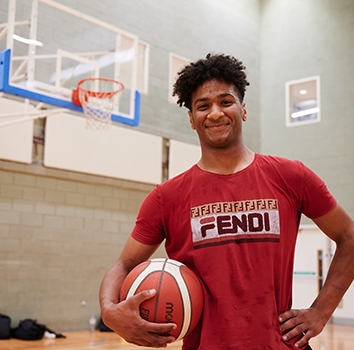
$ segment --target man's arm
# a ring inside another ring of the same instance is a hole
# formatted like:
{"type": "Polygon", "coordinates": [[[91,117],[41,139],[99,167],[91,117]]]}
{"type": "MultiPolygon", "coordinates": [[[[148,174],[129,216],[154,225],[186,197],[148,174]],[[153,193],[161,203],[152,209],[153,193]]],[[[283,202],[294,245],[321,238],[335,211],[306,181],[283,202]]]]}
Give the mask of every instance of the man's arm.
{"type": "Polygon", "coordinates": [[[281,330],[284,334],[282,338],[286,341],[302,333],[304,334],[302,337],[295,345],[299,347],[303,346],[313,337],[317,335],[321,332],[333,313],[352,282],[354,277],[354,222],[338,204],[333,210],[321,217],[313,220],[320,229],[331,239],[336,243],[337,248],[329,269],[326,280],[321,291],[309,309],[301,310],[290,310],[280,315],[279,320],[281,324],[281,330]]]}
{"type": "Polygon", "coordinates": [[[157,335],[159,333],[168,332],[175,328],[175,325],[171,323],[167,324],[161,324],[148,322],[140,317],[139,306],[143,301],[154,296],[157,291],[144,291],[124,301],[119,303],[119,294],[121,286],[127,274],[137,265],[142,262],[147,260],[157,249],[159,245],[153,246],[147,245],[140,243],[130,236],[118,260],[113,266],[105,275],[102,281],[99,295],[101,308],[101,315],[104,323],[128,342],[141,346],[160,347],[165,347],[167,343],[174,341],[174,337],[157,335]]]}

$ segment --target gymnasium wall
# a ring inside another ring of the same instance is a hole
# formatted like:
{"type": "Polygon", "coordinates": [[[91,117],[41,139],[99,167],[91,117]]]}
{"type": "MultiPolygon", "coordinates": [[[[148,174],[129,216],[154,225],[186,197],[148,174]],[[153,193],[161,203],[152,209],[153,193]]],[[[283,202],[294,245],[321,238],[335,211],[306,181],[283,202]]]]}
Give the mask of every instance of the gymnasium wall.
{"type": "MultiPolygon", "coordinates": [[[[260,77],[261,91],[261,127],[260,140],[262,153],[300,160],[324,179],[329,189],[346,211],[354,218],[354,121],[353,116],[354,98],[354,2],[350,0],[301,0],[297,1],[283,0],[262,0],[261,48],[261,73],[260,77]],[[285,82],[290,81],[320,75],[321,107],[321,122],[312,124],[286,127],[285,118],[285,82]]],[[[309,306],[309,300],[315,297],[315,293],[308,293],[308,289],[312,283],[316,287],[318,272],[317,250],[322,249],[324,235],[312,236],[305,231],[299,234],[299,244],[294,267],[302,264],[307,267],[300,271],[300,275],[294,275],[294,288],[295,306],[303,308],[309,306]],[[305,245],[312,248],[311,255],[304,249],[305,245]],[[315,271],[314,280],[307,273],[315,271]],[[301,273],[305,273],[305,279],[301,279],[301,273]]],[[[335,311],[332,321],[343,324],[354,324],[354,306],[353,299],[354,289],[352,285],[343,299],[341,306],[335,311]]],[[[308,225],[313,223],[303,216],[302,224],[308,225]]],[[[336,250],[332,244],[332,253],[336,250]]]]}
{"type": "MultiPolygon", "coordinates": [[[[140,204],[155,185],[114,177],[91,175],[72,171],[45,166],[44,146],[36,143],[33,148],[33,162],[25,165],[21,160],[5,157],[0,161],[0,312],[12,317],[12,326],[16,326],[21,319],[34,318],[56,331],[88,330],[88,320],[93,311],[99,317],[98,291],[103,275],[117,258],[134,224],[140,204]]],[[[169,78],[169,54],[173,53],[191,60],[205,57],[207,53],[227,53],[239,57],[246,66],[251,84],[246,95],[248,122],[244,125],[245,139],[251,149],[259,151],[260,147],[259,92],[259,53],[260,5],[258,0],[225,0],[218,2],[207,0],[156,0],[142,1],[118,0],[113,2],[109,0],[55,0],[58,2],[128,31],[139,36],[150,47],[148,93],[141,96],[141,124],[133,130],[171,140],[170,175],[178,174],[189,161],[188,157],[181,159],[173,158],[175,153],[185,149],[199,157],[197,137],[190,127],[187,111],[168,102],[169,78]]],[[[7,6],[0,6],[0,22],[7,22],[7,6]]],[[[74,34],[81,33],[76,22],[64,24],[74,34]]],[[[59,142],[54,151],[64,150],[67,135],[62,136],[63,148],[59,142]]],[[[29,5],[29,0],[17,0],[17,9],[29,5]]],[[[76,50],[81,51],[88,50],[78,40],[76,50]]],[[[41,122],[34,122],[34,130],[41,129],[41,122]]],[[[155,255],[165,256],[161,247],[155,255]]],[[[4,142],[1,147],[9,147],[9,142],[4,142]]],[[[129,149],[124,149],[125,154],[129,154],[129,149]]],[[[66,150],[66,155],[72,155],[66,150]]]]}
{"type": "Polygon", "coordinates": [[[11,316],[14,328],[20,319],[33,318],[55,330],[73,330],[88,329],[88,321],[92,312],[99,316],[98,291],[103,276],[109,267],[113,265],[133,227],[138,209],[146,195],[155,186],[126,181],[8,162],[0,160],[0,273],[1,277],[0,290],[0,312],[11,316]]]}
{"type": "MultiPolygon", "coordinates": [[[[242,60],[246,66],[251,84],[246,97],[249,119],[245,126],[245,138],[252,150],[259,151],[259,55],[260,5],[258,0],[224,0],[217,2],[210,0],[152,0],[142,1],[120,0],[114,1],[114,7],[111,0],[94,1],[78,0],[59,0],[58,2],[116,26],[133,34],[138,35],[138,39],[150,45],[148,95],[141,95],[141,119],[139,129],[165,137],[198,144],[196,134],[190,127],[187,109],[168,102],[169,76],[169,54],[173,53],[191,60],[203,58],[209,53],[224,53],[234,55],[242,60]]],[[[79,31],[75,23],[72,23],[72,31],[79,31]]]]}
{"type": "Polygon", "coordinates": [[[344,208],[354,217],[354,121],[353,117],[354,97],[354,2],[350,0],[302,0],[298,1],[282,0],[262,0],[261,53],[261,149],[263,153],[301,160],[325,180],[329,188],[344,208]],[[285,126],[285,82],[313,76],[319,75],[321,82],[321,119],[319,123],[290,127],[285,126]]]}

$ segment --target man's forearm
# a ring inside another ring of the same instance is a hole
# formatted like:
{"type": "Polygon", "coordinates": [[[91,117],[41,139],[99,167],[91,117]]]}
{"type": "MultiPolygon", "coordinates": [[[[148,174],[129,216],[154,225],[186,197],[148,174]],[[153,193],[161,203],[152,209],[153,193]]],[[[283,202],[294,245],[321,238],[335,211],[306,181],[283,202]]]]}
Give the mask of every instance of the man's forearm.
{"type": "Polygon", "coordinates": [[[108,270],[103,279],[101,285],[99,295],[99,299],[102,310],[106,303],[112,303],[117,304],[119,301],[119,292],[122,284],[127,274],[127,272],[122,265],[117,262],[108,270]]]}

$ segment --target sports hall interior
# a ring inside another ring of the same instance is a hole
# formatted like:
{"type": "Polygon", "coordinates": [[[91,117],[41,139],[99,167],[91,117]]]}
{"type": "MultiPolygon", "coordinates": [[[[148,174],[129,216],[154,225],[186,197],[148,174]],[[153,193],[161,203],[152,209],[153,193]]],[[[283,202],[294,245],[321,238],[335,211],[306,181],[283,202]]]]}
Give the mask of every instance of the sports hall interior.
{"type": "MultiPolygon", "coordinates": [[[[196,134],[190,127],[187,110],[178,106],[170,93],[176,73],[184,64],[204,57],[208,54],[223,53],[235,56],[244,63],[250,84],[245,97],[248,120],[243,126],[245,144],[255,152],[299,160],[319,175],[344,209],[354,218],[354,0],[348,0],[117,0],[55,0],[55,2],[117,27],[138,37],[140,64],[137,89],[141,95],[139,125],[135,126],[114,122],[109,130],[85,130],[85,117],[81,114],[58,115],[9,126],[0,126],[0,313],[11,316],[13,328],[23,319],[32,318],[58,332],[79,332],[98,349],[110,342],[112,334],[105,335],[106,343],[100,344],[100,335],[88,335],[90,315],[100,318],[98,292],[103,275],[118,257],[133,227],[141,202],[154,187],[193,165],[199,159],[200,151],[196,134]],[[292,85],[309,82],[315,84],[317,108],[310,119],[297,122],[291,119],[288,107],[292,85]],[[23,128],[31,131],[29,144],[21,137],[23,128]],[[17,148],[29,153],[25,160],[17,156],[17,148]]],[[[294,307],[307,308],[319,290],[336,247],[304,216],[300,228],[294,266],[294,307]]],[[[311,341],[315,350],[354,349],[354,287],[350,287],[322,335],[311,341]]],[[[76,53],[90,50],[81,44],[82,36],[92,36],[93,45],[104,40],[94,33],[84,32],[76,20],[65,22],[40,1],[39,11],[47,20],[76,39],[76,53]]],[[[3,93],[0,100],[0,113],[22,111],[26,102],[24,98],[3,93]]],[[[16,0],[17,20],[25,20],[26,14],[31,13],[32,0],[16,0]]],[[[66,49],[64,42],[56,42],[56,32],[42,29],[36,35],[56,47],[66,49]]],[[[0,24],[7,23],[10,0],[1,0],[0,24]]],[[[6,49],[6,35],[1,35],[4,25],[0,30],[0,51],[6,49]]],[[[166,256],[162,245],[154,256],[166,256]]],[[[39,103],[29,99],[29,109],[39,103]]],[[[20,343],[23,348],[36,347],[20,343]]],[[[8,344],[0,340],[0,348],[8,344]]]]}

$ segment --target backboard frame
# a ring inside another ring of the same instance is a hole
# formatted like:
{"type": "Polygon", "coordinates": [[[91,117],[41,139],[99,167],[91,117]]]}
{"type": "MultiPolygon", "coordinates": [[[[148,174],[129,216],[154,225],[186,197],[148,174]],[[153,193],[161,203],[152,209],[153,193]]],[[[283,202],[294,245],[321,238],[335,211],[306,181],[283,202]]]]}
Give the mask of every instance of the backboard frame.
{"type": "MultiPolygon", "coordinates": [[[[28,44],[28,56],[22,57],[13,57],[14,35],[16,26],[24,25],[25,22],[30,25],[29,40],[37,41],[37,33],[38,4],[41,3],[102,28],[116,35],[115,46],[113,53],[118,57],[122,36],[131,40],[132,46],[132,53],[131,64],[132,68],[129,94],[129,113],[120,112],[119,107],[112,114],[112,121],[123,123],[131,126],[135,126],[139,125],[140,113],[140,94],[137,90],[137,65],[138,37],[121,29],[95,18],[51,0],[32,0],[31,17],[29,21],[24,21],[16,22],[16,0],[9,0],[8,18],[8,22],[5,28],[0,35],[0,41],[7,33],[6,44],[6,49],[0,52],[0,91],[9,94],[41,102],[58,107],[72,110],[76,112],[83,113],[82,107],[74,105],[71,100],[71,90],[60,86],[60,79],[58,71],[63,57],[68,57],[82,64],[90,65],[95,77],[99,76],[99,65],[95,60],[87,58],[81,53],[71,53],[58,49],[56,53],[51,55],[57,59],[56,70],[56,79],[53,85],[41,82],[35,80],[34,72],[36,59],[41,59],[38,55],[36,57],[36,45],[32,44],[28,44]],[[12,74],[12,63],[14,59],[23,60],[14,74],[12,74]],[[27,67],[26,73],[21,75],[26,77],[26,83],[18,84],[18,75],[27,67]]],[[[119,81],[120,69],[120,63],[117,57],[114,66],[114,79],[119,81]]]]}

